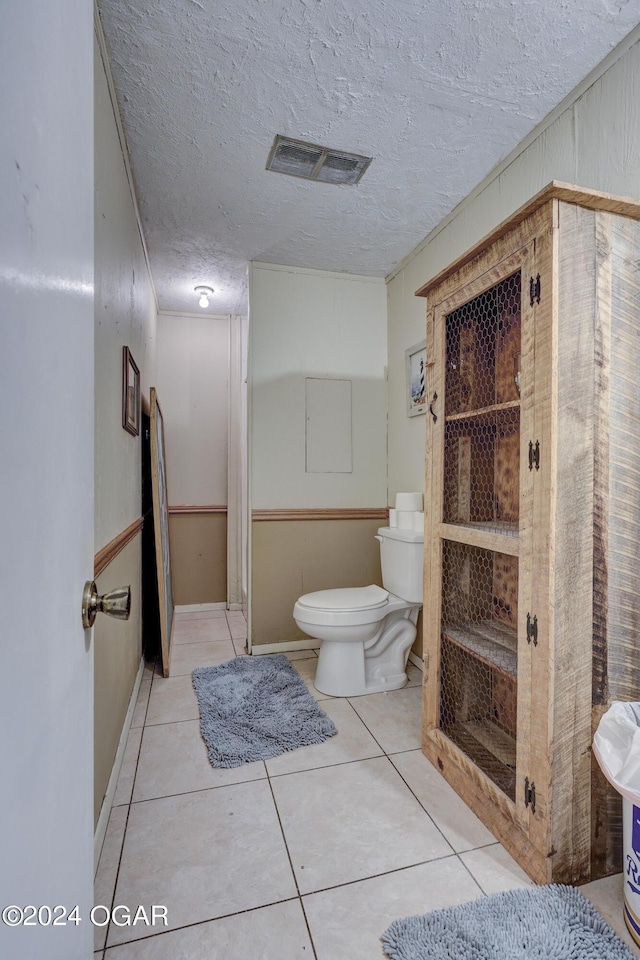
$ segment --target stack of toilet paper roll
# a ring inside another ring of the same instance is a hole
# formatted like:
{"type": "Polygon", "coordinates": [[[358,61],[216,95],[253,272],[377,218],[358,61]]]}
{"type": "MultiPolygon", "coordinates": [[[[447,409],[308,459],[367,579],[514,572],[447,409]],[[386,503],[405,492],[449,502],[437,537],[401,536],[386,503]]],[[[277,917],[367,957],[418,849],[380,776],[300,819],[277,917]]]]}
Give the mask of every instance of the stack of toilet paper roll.
{"type": "Polygon", "coordinates": [[[423,494],[418,492],[405,492],[396,494],[395,509],[389,509],[389,527],[424,532],[423,494]]]}

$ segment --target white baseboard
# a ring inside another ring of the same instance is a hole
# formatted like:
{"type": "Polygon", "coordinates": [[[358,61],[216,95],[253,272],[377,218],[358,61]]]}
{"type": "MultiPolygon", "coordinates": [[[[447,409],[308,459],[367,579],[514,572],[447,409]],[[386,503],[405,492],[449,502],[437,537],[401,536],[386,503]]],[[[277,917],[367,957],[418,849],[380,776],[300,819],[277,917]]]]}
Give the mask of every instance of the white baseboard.
{"type": "Polygon", "coordinates": [[[141,658],[140,663],[124,722],[117,750],[107,788],[103,801],[94,835],[94,874],[97,869],[119,776],[139,692],[145,664],[144,658],[141,658]]]}
{"type": "Polygon", "coordinates": [[[241,603],[229,603],[228,606],[229,611],[242,611],[243,609],[243,604],[241,603]]]}
{"type": "Polygon", "coordinates": [[[319,640],[311,638],[305,638],[307,639],[286,641],[277,643],[261,644],[253,644],[251,650],[251,655],[265,655],[277,653],[291,652],[297,650],[307,650],[314,649],[319,647],[319,640]]]}
{"type": "Polygon", "coordinates": [[[423,660],[414,653],[410,652],[408,658],[410,662],[420,669],[421,672],[424,672],[424,667],[423,660]]]}
{"type": "MultiPolygon", "coordinates": [[[[298,650],[304,650],[317,649],[320,642],[312,638],[300,640],[285,641],[280,643],[260,644],[252,644],[251,655],[268,655],[276,653],[283,653],[298,650]]],[[[410,662],[423,672],[423,660],[411,651],[408,658],[410,662]]]]}
{"type": "Polygon", "coordinates": [[[173,608],[175,613],[202,612],[210,610],[225,610],[227,606],[225,601],[212,603],[196,604],[177,605],[173,608]]]}

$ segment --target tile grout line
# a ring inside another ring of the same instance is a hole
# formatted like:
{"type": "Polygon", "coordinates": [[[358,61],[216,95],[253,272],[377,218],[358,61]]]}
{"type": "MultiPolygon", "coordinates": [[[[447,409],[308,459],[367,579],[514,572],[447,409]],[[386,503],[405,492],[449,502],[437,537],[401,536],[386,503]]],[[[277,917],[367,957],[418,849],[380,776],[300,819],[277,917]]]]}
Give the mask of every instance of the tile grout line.
{"type": "Polygon", "coordinates": [[[283,841],[289,862],[297,894],[297,898],[300,904],[312,949],[314,960],[318,960],[316,949],[301,893],[285,833],[268,769],[265,761],[263,761],[269,787],[272,797],[276,814],[280,828],[283,841]]]}
{"type": "MultiPolygon", "coordinates": [[[[127,812],[122,836],[122,840],[114,882],[110,905],[110,910],[113,911],[115,900],[117,886],[122,862],[123,854],[131,809],[133,793],[137,776],[139,762],[144,732],[146,725],[146,711],[145,714],[145,722],[142,727],[142,731],[136,759],[134,775],[132,779],[131,792],[127,806],[127,812]]],[[[102,960],[106,960],[106,954],[108,947],[108,939],[112,924],[111,919],[106,928],[102,960]]],[[[151,675],[151,682],[149,692],[149,698],[147,704],[147,710],[156,674],[155,673],[157,658],[154,662],[154,669],[151,675]]],[[[109,817],[114,809],[113,803],[109,817]]]]}
{"type": "MultiPolygon", "coordinates": [[[[306,911],[303,896],[300,892],[300,889],[295,871],[284,828],[280,815],[268,767],[265,761],[265,768],[276,812],[282,833],[283,839],[291,867],[294,880],[298,893],[298,897],[303,914],[314,956],[317,960],[316,948],[306,911]]],[[[347,761],[343,764],[333,764],[328,766],[342,766],[359,761],[347,761]]],[[[382,748],[372,733],[371,735],[381,750],[382,748]]],[[[292,775],[296,773],[309,771],[295,771],[292,775]]],[[[288,661],[293,664],[295,668],[295,661],[288,661]]],[[[286,776],[291,774],[282,774],[278,776],[286,776]]],[[[341,885],[335,887],[326,889],[335,889],[341,885]]],[[[311,768],[314,769],[326,769],[324,768],[311,768]]],[[[341,698],[329,698],[332,699],[343,699],[341,698]]],[[[377,758],[368,758],[371,759],[379,759],[377,758]]]]}
{"type": "MultiPolygon", "coordinates": [[[[426,807],[420,800],[409,784],[392,761],[391,757],[397,753],[403,753],[411,751],[397,751],[392,754],[387,753],[356,709],[349,698],[345,698],[365,727],[376,742],[383,751],[384,756],[388,759],[392,767],[400,778],[416,801],[425,813],[437,831],[450,848],[453,854],[460,862],[484,895],[486,896],[486,892],[444,833],[431,815],[426,807]]],[[[485,847],[492,846],[492,844],[485,844],[471,849],[481,849],[485,847]]],[[[466,853],[472,850],[460,851],[466,853]]]]}
{"type": "Polygon", "coordinates": [[[418,867],[454,859],[458,855],[450,853],[445,855],[426,860],[422,860],[415,863],[407,864],[403,866],[396,867],[366,876],[309,891],[301,896],[314,896],[318,894],[329,892],[352,886],[358,884],[388,876],[418,867]]]}
{"type": "Polygon", "coordinates": [[[387,755],[390,762],[396,772],[409,791],[426,814],[435,828],[451,849],[454,855],[459,855],[451,843],[417,795],[392,761],[391,756],[387,755]]]}
{"type": "MultiPolygon", "coordinates": [[[[378,738],[377,738],[364,719],[358,712],[351,700],[356,698],[351,698],[345,697],[344,699],[348,702],[358,718],[364,725],[370,735],[374,740],[382,751],[385,757],[389,758],[397,753],[406,752],[410,752],[411,749],[420,749],[419,747],[413,748],[409,748],[409,750],[403,751],[394,751],[393,754],[388,753],[378,738]]],[[[393,693],[398,691],[389,691],[393,693]]]]}
{"type": "MultiPolygon", "coordinates": [[[[483,887],[480,882],[474,875],[471,870],[467,865],[460,855],[456,853],[457,858],[476,884],[480,890],[483,896],[487,896],[487,893],[483,887]]],[[[468,850],[463,852],[469,852],[468,850]]]]}
{"type": "Polygon", "coordinates": [[[198,722],[200,720],[200,716],[192,718],[185,718],[177,720],[169,720],[154,722],[150,722],[145,725],[145,729],[148,727],[160,727],[169,726],[174,724],[178,724],[198,722]]]}
{"type": "Polygon", "coordinates": [[[257,777],[246,780],[242,780],[205,787],[197,788],[193,790],[188,790],[178,793],[166,793],[159,796],[149,797],[131,801],[131,805],[136,805],[144,803],[152,803],[158,800],[161,800],[178,797],[185,797],[197,793],[206,793],[214,790],[225,789],[229,787],[236,787],[244,784],[261,782],[267,779],[266,775],[265,777],[257,777]]]}
{"type": "Polygon", "coordinates": [[[174,933],[232,918],[239,917],[265,909],[287,903],[291,903],[299,899],[297,896],[293,896],[270,902],[254,907],[247,908],[207,919],[198,920],[151,934],[122,942],[105,949],[111,950],[134,944],[142,943],[153,940],[174,933]]]}
{"type": "Polygon", "coordinates": [[[176,649],[186,646],[189,646],[206,643],[227,643],[231,642],[233,645],[233,638],[229,637],[230,638],[223,638],[215,640],[207,639],[193,639],[189,638],[188,640],[172,640],[172,649],[174,642],[176,649]]]}
{"type": "Polygon", "coordinates": [[[305,767],[298,770],[287,771],[280,773],[271,773],[270,776],[275,779],[279,779],[287,776],[291,776],[304,773],[309,773],[314,771],[334,768],[364,762],[371,760],[380,759],[385,757],[385,753],[379,753],[372,756],[350,759],[328,763],[313,767],[305,767]]]}
{"type": "MultiPolygon", "coordinates": [[[[152,684],[153,682],[153,672],[150,678],[149,686],[149,690],[147,696],[146,703],[144,711],[144,717],[142,722],[141,727],[135,728],[132,727],[131,729],[140,729],[145,727],[150,698],[152,684]]],[[[144,675],[142,679],[144,682],[144,675]]],[[[113,809],[113,803],[112,806],[113,809]]]]}
{"type": "Polygon", "coordinates": [[[360,721],[378,746],[384,756],[387,756],[385,749],[369,727],[365,721],[360,715],[351,701],[351,699],[347,697],[344,698],[360,721]]]}

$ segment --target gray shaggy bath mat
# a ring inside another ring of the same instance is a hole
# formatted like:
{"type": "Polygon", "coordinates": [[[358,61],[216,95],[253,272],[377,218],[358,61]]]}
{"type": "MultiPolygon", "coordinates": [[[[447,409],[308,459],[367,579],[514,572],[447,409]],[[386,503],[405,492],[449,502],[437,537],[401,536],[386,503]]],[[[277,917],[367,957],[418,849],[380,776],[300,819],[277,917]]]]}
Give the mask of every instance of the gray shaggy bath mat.
{"type": "Polygon", "coordinates": [[[495,894],[464,904],[394,921],[381,937],[386,955],[394,960],[634,960],[633,954],[577,889],[562,885],[550,885],[495,894]]]}
{"type": "Polygon", "coordinates": [[[320,743],[337,733],[335,725],[314,700],[298,673],[284,655],[271,656],[241,656],[219,665],[193,670],[193,684],[199,704],[202,736],[208,748],[209,758],[213,767],[236,767],[245,762],[268,759],[301,746],[320,743]]]}

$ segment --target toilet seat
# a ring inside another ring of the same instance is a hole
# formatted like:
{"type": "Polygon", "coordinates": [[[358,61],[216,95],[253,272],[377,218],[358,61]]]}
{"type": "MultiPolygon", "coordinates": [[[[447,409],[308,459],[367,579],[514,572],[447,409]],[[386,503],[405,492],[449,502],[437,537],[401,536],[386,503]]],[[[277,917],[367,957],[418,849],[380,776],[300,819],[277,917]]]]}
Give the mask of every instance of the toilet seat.
{"type": "Polygon", "coordinates": [[[354,588],[341,588],[311,593],[300,597],[294,607],[294,619],[312,625],[321,625],[350,626],[374,623],[384,619],[391,610],[412,606],[377,585],[370,585],[366,587],[354,588]]]}
{"type": "Polygon", "coordinates": [[[380,607],[388,602],[389,592],[376,585],[370,585],[365,587],[328,589],[307,594],[299,598],[298,603],[302,606],[318,610],[337,611],[356,611],[367,610],[380,607]]]}

